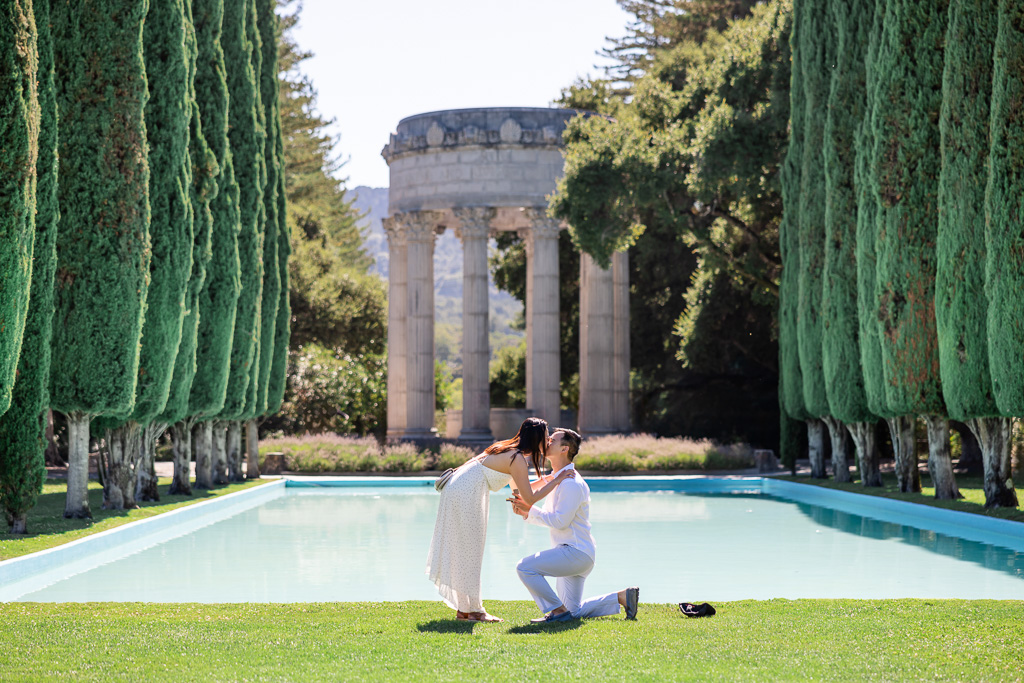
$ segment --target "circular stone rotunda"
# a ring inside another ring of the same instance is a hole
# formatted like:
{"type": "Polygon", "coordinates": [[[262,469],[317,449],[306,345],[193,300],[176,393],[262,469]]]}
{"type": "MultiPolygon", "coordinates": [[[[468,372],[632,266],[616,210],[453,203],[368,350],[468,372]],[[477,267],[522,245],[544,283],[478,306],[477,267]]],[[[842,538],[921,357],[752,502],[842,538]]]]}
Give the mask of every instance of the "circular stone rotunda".
{"type": "Polygon", "coordinates": [[[562,135],[568,120],[579,113],[575,110],[540,108],[484,108],[440,111],[403,118],[381,153],[390,167],[389,216],[383,221],[389,244],[388,440],[419,439],[434,437],[434,311],[433,254],[435,237],[451,228],[463,245],[463,409],[449,413],[448,436],[472,442],[511,436],[525,415],[541,416],[553,426],[575,426],[586,436],[629,430],[629,290],[627,253],[615,253],[610,270],[601,269],[586,253],[581,257],[580,399],[577,425],[563,425],[560,410],[559,278],[558,237],[565,224],[547,216],[547,200],[563,172],[562,135]],[[487,240],[497,231],[516,231],[525,243],[527,257],[526,308],[527,357],[526,370],[526,410],[491,410],[489,397],[488,286],[487,240]]]}

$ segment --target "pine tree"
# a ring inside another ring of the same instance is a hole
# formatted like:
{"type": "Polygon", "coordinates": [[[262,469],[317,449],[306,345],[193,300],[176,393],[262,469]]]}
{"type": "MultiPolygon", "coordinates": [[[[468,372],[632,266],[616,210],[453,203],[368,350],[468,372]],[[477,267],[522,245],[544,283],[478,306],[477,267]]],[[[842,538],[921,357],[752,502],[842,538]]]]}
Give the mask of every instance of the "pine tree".
{"type": "MultiPolygon", "coordinates": [[[[942,391],[950,417],[968,423],[985,453],[989,445],[982,437],[998,425],[988,425],[979,431],[974,418],[990,420],[999,413],[993,397],[988,358],[984,262],[985,192],[988,176],[990,106],[994,47],[998,23],[998,0],[951,0],[946,38],[940,127],[942,168],[939,185],[939,218],[937,239],[936,314],[942,391]]],[[[936,480],[936,497],[960,497],[951,471],[946,471],[942,460],[932,478],[936,480]]],[[[991,461],[991,452],[983,459],[991,461]]]]}
{"type": "MultiPolygon", "coordinates": [[[[1024,86],[1019,74],[1024,73],[1024,9],[1019,2],[1000,0],[998,10],[998,28],[994,51],[990,130],[989,174],[985,202],[986,232],[985,293],[988,301],[987,316],[988,357],[994,398],[1000,414],[1004,416],[1024,416],[1024,332],[1020,324],[1024,317],[1024,237],[1021,227],[1021,218],[1024,214],[1024,122],[1020,118],[1024,86]]],[[[987,506],[1017,506],[1017,497],[1010,481],[1010,461],[1006,450],[993,448],[992,452],[1004,453],[997,461],[986,462],[984,486],[987,506]]],[[[1009,441],[1009,432],[1000,429],[994,436],[1009,441]]]]}
{"type": "MultiPolygon", "coordinates": [[[[821,298],[823,282],[825,227],[824,220],[825,185],[822,146],[827,107],[832,49],[825,4],[816,1],[802,0],[800,6],[799,52],[804,111],[802,149],[797,221],[799,275],[798,280],[797,341],[803,385],[805,407],[812,418],[830,417],[822,363],[822,335],[821,298]]],[[[822,478],[826,476],[824,461],[817,457],[811,458],[812,476],[822,478]]],[[[816,456],[820,451],[811,448],[811,455],[816,456]]]]}
{"type": "MultiPolygon", "coordinates": [[[[779,318],[780,380],[783,411],[793,419],[806,420],[810,418],[804,398],[803,381],[799,357],[797,326],[799,295],[799,203],[805,112],[802,67],[803,52],[799,38],[803,29],[804,0],[795,0],[793,6],[793,23],[790,36],[792,60],[790,99],[790,138],[781,172],[781,187],[784,208],[779,230],[780,253],[783,264],[779,289],[779,318]]],[[[791,457],[784,453],[784,459],[791,457]]]]}
{"type": "MultiPolygon", "coordinates": [[[[876,227],[876,307],[880,328],[881,356],[887,414],[904,417],[919,414],[942,416],[946,413],[941,392],[935,313],[936,241],[938,221],[938,181],[941,168],[939,125],[944,44],[948,1],[921,3],[914,0],[888,0],[874,78],[873,161],[877,169],[878,211],[876,227]]],[[[897,460],[897,478],[901,492],[921,490],[915,457],[897,460]]],[[[930,439],[941,437],[930,429],[930,439]]]]}
{"type": "Polygon", "coordinates": [[[53,313],[53,279],[56,262],[55,244],[58,218],[57,195],[57,117],[53,73],[53,47],[50,29],[49,0],[33,0],[33,19],[38,32],[38,98],[40,117],[36,171],[35,233],[30,300],[10,409],[0,417],[0,501],[12,533],[27,534],[26,513],[34,506],[46,475],[44,463],[44,421],[48,400],[51,325],[53,313]]]}
{"type": "Polygon", "coordinates": [[[38,66],[37,37],[31,2],[5,2],[0,13],[0,125],[0,274],[0,364],[0,416],[9,409],[27,316],[31,282],[35,219],[36,170],[40,116],[36,79],[38,66]]]}
{"type": "Polygon", "coordinates": [[[191,165],[191,182],[188,189],[193,216],[192,264],[185,297],[185,314],[183,319],[181,340],[175,362],[167,403],[159,419],[170,425],[174,452],[174,473],[169,493],[190,495],[191,432],[194,421],[189,419],[189,397],[196,371],[196,352],[200,315],[199,300],[207,275],[207,268],[212,256],[211,240],[213,221],[210,204],[217,193],[217,177],[219,170],[216,159],[205,138],[195,89],[198,49],[191,4],[187,1],[184,5],[185,17],[185,51],[188,70],[190,122],[189,135],[189,157],[191,165]]]}
{"type": "MultiPolygon", "coordinates": [[[[857,162],[856,136],[865,117],[866,97],[864,60],[873,18],[874,0],[831,0],[828,4],[832,28],[835,32],[835,67],[832,74],[823,144],[825,175],[825,259],[822,300],[822,354],[825,386],[831,415],[846,424],[854,438],[863,486],[881,486],[877,449],[874,443],[874,428],[877,418],[868,408],[861,365],[858,313],[858,297],[856,264],[858,201],[855,175],[857,162]]],[[[847,467],[834,461],[837,449],[833,449],[835,479],[842,480],[849,478],[847,467]]]]}
{"type": "Polygon", "coordinates": [[[196,487],[207,488],[212,484],[209,446],[212,426],[209,420],[223,409],[225,403],[238,297],[241,290],[238,242],[239,224],[239,188],[235,177],[231,150],[228,140],[228,94],[224,53],[221,46],[224,0],[193,0],[193,16],[198,47],[198,57],[195,86],[204,135],[220,170],[216,178],[217,192],[211,202],[212,226],[212,253],[199,301],[200,316],[196,352],[196,374],[190,390],[189,407],[190,420],[195,421],[196,487]]]}
{"type": "Polygon", "coordinates": [[[148,97],[143,57],[142,30],[148,7],[147,0],[96,1],[69,0],[51,5],[59,118],[59,220],[51,369],[51,406],[69,416],[69,469],[65,517],[90,517],[87,495],[89,421],[95,415],[128,415],[134,408],[139,358],[139,343],[147,292],[150,255],[149,226],[149,177],[144,109],[148,97]]]}

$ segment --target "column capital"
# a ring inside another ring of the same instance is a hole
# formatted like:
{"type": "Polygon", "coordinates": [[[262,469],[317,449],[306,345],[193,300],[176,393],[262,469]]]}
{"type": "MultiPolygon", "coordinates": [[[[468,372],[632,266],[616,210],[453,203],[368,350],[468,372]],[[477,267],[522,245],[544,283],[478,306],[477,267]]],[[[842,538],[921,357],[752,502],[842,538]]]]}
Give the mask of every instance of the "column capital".
{"type": "Polygon", "coordinates": [[[562,228],[562,224],[560,219],[549,217],[545,208],[531,207],[522,208],[523,215],[527,220],[530,227],[520,231],[520,236],[526,239],[538,238],[545,239],[552,239],[557,238],[562,228]]]}
{"type": "Polygon", "coordinates": [[[436,229],[441,224],[442,212],[426,210],[397,213],[391,217],[395,224],[400,224],[405,239],[409,242],[429,242],[433,244],[436,234],[436,229]]]}
{"type": "Polygon", "coordinates": [[[390,244],[395,245],[403,244],[406,242],[407,234],[404,223],[396,216],[390,216],[382,219],[382,224],[388,240],[390,244]]]}
{"type": "Polygon", "coordinates": [[[492,207],[459,207],[452,210],[458,222],[458,227],[455,228],[455,234],[462,241],[469,239],[487,239],[490,232],[490,225],[496,214],[496,209],[492,207]]]}

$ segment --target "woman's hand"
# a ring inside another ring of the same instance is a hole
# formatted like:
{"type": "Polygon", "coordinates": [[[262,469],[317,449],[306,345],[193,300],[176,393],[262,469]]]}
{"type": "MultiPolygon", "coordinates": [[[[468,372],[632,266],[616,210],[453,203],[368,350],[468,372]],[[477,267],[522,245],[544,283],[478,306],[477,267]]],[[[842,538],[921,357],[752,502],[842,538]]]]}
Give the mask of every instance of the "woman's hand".
{"type": "Polygon", "coordinates": [[[557,480],[559,483],[564,480],[568,478],[575,478],[576,474],[575,470],[570,469],[568,470],[563,470],[558,476],[557,480]]]}

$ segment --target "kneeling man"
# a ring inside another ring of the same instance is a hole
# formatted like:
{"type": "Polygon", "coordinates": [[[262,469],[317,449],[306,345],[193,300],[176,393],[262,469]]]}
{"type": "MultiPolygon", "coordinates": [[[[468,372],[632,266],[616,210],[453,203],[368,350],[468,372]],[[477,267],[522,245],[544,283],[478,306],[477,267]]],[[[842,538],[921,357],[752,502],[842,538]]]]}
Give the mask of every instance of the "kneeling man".
{"type": "MultiPolygon", "coordinates": [[[[622,606],[625,610],[627,619],[635,619],[638,605],[639,588],[633,587],[594,598],[582,600],[585,579],[593,569],[596,551],[589,520],[590,489],[578,472],[575,477],[564,479],[545,500],[542,510],[530,505],[517,495],[512,500],[514,511],[529,522],[550,528],[552,548],[524,558],[517,564],[517,573],[545,616],[531,621],[538,623],[566,621],[573,618],[584,618],[618,614],[622,606]],[[547,581],[549,576],[557,577],[555,593],[547,581]]],[[[581,435],[569,429],[559,428],[553,431],[547,446],[547,458],[552,468],[552,476],[557,476],[562,470],[575,468],[572,463],[581,443],[581,435]]]]}

